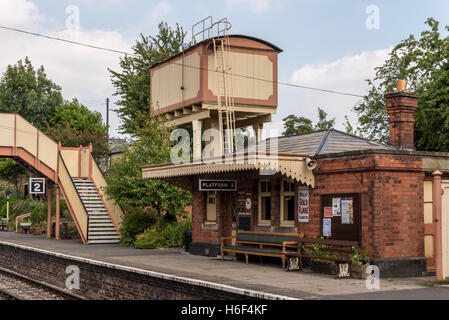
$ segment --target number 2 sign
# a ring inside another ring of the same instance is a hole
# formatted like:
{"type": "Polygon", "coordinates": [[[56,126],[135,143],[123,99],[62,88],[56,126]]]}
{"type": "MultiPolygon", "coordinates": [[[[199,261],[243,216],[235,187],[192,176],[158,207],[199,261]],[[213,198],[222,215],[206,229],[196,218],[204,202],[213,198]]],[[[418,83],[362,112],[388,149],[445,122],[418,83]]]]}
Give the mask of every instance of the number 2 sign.
{"type": "Polygon", "coordinates": [[[45,178],[30,178],[29,187],[29,193],[33,195],[41,194],[45,194],[45,178]]]}

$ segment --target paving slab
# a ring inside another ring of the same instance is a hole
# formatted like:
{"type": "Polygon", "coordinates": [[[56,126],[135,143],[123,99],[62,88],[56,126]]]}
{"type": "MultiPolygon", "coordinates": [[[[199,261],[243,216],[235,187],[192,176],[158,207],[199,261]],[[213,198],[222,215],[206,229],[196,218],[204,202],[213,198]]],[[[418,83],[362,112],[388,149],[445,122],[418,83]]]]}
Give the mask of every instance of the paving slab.
{"type": "MultiPolygon", "coordinates": [[[[29,247],[126,266],[178,276],[185,277],[269,293],[300,299],[381,299],[395,295],[401,299],[408,296],[419,296],[419,292],[429,291],[434,288],[424,288],[423,284],[435,281],[435,277],[381,279],[381,289],[375,291],[367,289],[365,280],[355,279],[336,279],[330,275],[317,274],[307,270],[302,272],[285,272],[279,265],[269,264],[262,265],[254,263],[247,265],[243,262],[235,261],[221,261],[221,259],[192,255],[179,249],[138,250],[133,248],[116,245],[93,245],[87,246],[76,240],[66,240],[58,241],[45,239],[45,237],[4,232],[0,232],[0,242],[7,242],[29,247]],[[402,292],[399,296],[396,292],[402,292]]],[[[441,288],[439,297],[449,298],[449,288],[441,288]]],[[[434,295],[436,290],[431,290],[430,296],[434,295]]]]}

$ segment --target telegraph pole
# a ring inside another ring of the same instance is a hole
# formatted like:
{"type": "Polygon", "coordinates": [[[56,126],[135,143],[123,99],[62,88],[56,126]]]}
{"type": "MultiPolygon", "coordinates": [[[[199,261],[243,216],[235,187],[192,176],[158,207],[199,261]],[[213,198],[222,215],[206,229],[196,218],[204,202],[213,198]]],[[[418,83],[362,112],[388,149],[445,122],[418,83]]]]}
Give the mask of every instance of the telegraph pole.
{"type": "Polygon", "coordinates": [[[106,100],[106,119],[107,133],[108,143],[109,141],[109,103],[110,101],[108,97],[106,100]]]}
{"type": "Polygon", "coordinates": [[[107,134],[108,152],[108,154],[106,156],[106,166],[109,162],[109,105],[110,99],[108,98],[106,98],[106,118],[107,134]]]}

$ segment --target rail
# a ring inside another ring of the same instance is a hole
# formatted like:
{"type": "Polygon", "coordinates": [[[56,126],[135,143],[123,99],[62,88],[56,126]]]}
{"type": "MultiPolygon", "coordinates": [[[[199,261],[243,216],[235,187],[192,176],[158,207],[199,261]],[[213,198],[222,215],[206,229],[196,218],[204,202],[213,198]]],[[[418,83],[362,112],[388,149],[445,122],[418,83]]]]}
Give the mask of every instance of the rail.
{"type": "Polygon", "coordinates": [[[59,178],[61,189],[63,193],[65,199],[70,199],[70,201],[67,201],[67,205],[76,225],[82,239],[83,243],[87,244],[89,217],[87,211],[73,182],[72,178],[66,165],[61,155],[59,158],[59,178]]]}

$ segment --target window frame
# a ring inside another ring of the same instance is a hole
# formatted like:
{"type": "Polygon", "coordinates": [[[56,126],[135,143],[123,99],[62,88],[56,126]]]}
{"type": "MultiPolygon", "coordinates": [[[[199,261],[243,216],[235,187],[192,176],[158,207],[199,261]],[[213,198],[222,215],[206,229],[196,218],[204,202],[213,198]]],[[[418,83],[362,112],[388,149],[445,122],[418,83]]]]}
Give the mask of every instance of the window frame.
{"type": "Polygon", "coordinates": [[[207,191],[206,194],[206,219],[205,223],[208,224],[212,225],[216,224],[217,218],[217,192],[213,191],[207,191]],[[210,217],[209,208],[209,199],[213,199],[212,198],[215,200],[214,207],[215,205],[215,210],[214,214],[213,214],[215,218],[214,220],[210,220],[209,217],[210,217]],[[213,197],[211,196],[213,193],[213,197]]]}
{"type": "Polygon", "coordinates": [[[272,184],[270,179],[259,179],[259,183],[258,202],[258,225],[261,226],[271,226],[272,213],[271,206],[270,209],[271,219],[269,220],[262,220],[262,198],[270,197],[272,200],[272,184]],[[268,192],[262,192],[262,184],[265,183],[269,183],[270,187],[270,191],[268,192]]]}
{"type": "Polygon", "coordinates": [[[280,222],[281,226],[286,226],[290,227],[295,226],[295,221],[296,221],[295,217],[296,199],[296,185],[294,181],[290,179],[282,177],[281,181],[280,202],[280,222]],[[290,196],[294,198],[294,215],[293,220],[285,220],[284,217],[284,197],[286,196],[290,196]],[[284,188],[284,184],[285,182],[289,183],[293,185],[293,190],[288,192],[285,192],[284,188]]]}

